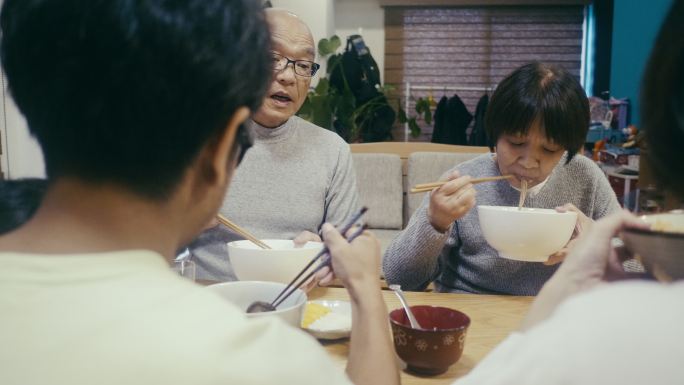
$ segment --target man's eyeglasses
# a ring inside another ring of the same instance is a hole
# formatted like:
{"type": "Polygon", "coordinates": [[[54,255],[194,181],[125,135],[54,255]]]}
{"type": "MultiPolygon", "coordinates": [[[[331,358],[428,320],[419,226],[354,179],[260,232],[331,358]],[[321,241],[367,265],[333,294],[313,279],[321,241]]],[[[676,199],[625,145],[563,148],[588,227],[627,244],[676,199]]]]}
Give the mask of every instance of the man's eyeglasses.
{"type": "Polygon", "coordinates": [[[310,77],[314,76],[320,67],[320,65],[311,61],[305,60],[292,60],[282,55],[276,53],[272,53],[273,65],[273,71],[281,71],[287,67],[292,62],[295,73],[300,76],[306,77],[310,77]]]}

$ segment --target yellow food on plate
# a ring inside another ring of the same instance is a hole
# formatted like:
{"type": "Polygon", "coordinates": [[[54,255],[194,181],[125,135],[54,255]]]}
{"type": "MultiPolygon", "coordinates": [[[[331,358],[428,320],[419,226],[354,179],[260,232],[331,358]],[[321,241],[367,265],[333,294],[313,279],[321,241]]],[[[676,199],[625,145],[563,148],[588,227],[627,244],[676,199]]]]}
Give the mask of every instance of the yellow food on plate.
{"type": "Polygon", "coordinates": [[[332,311],[327,307],[316,303],[308,302],[306,306],[303,318],[301,324],[301,328],[308,328],[312,323],[321,318],[332,311]]]}

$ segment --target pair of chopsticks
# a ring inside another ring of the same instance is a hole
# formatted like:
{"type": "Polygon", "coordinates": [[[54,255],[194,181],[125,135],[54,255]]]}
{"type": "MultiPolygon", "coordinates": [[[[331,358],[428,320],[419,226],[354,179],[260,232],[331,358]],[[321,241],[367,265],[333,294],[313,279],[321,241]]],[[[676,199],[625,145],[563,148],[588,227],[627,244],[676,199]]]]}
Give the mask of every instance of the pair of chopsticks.
{"type": "MultiPolygon", "coordinates": [[[[295,277],[278,295],[270,304],[275,308],[276,308],[305,282],[313,276],[317,272],[330,263],[330,257],[328,248],[324,247],[295,277]],[[297,282],[297,281],[311,266],[323,256],[326,256],[321,263],[312,271],[297,282]]],[[[368,210],[367,207],[363,207],[350,219],[351,220],[340,229],[340,233],[344,236],[365,213],[368,210]]],[[[367,225],[363,225],[348,237],[346,241],[350,242],[363,233],[363,232],[367,227],[367,225]]]]}
{"type": "Polygon", "coordinates": [[[219,222],[237,233],[245,238],[263,249],[270,249],[272,248],[239,226],[229,220],[221,214],[217,214],[216,218],[219,222]]]}
{"type": "MultiPolygon", "coordinates": [[[[430,191],[440,187],[450,181],[440,181],[438,182],[434,182],[422,184],[418,184],[413,187],[410,191],[410,193],[418,193],[430,191]]],[[[513,178],[513,175],[503,175],[505,176],[485,177],[472,179],[470,182],[471,184],[475,184],[492,181],[507,179],[513,178]]]]}

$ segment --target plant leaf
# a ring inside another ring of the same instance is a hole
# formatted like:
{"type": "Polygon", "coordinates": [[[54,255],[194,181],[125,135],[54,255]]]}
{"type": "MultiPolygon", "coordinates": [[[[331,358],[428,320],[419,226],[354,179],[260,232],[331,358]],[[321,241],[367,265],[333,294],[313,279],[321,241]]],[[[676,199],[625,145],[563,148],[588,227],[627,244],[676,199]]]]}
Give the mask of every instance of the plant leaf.
{"type": "Polygon", "coordinates": [[[329,47],[332,53],[336,52],[339,47],[341,46],[341,42],[340,38],[336,35],[334,35],[330,38],[329,43],[329,47]]]}
{"type": "Polygon", "coordinates": [[[419,125],[417,123],[415,118],[412,118],[408,120],[408,122],[410,130],[410,135],[413,137],[418,137],[421,133],[421,129],[419,125]]]}
{"type": "Polygon", "coordinates": [[[319,39],[318,46],[319,55],[324,56],[328,55],[333,52],[331,49],[331,45],[329,40],[325,38],[319,39]]]}
{"type": "Polygon", "coordinates": [[[432,114],[428,106],[424,112],[424,121],[428,124],[432,124],[432,114]]]}
{"type": "Polygon", "coordinates": [[[319,82],[315,88],[315,93],[318,95],[324,95],[328,94],[329,88],[329,80],[326,78],[322,78],[318,80],[320,81],[319,82]]]}
{"type": "Polygon", "coordinates": [[[398,115],[398,121],[401,123],[406,123],[408,120],[406,113],[403,109],[404,108],[399,107],[397,117],[398,115]]]}

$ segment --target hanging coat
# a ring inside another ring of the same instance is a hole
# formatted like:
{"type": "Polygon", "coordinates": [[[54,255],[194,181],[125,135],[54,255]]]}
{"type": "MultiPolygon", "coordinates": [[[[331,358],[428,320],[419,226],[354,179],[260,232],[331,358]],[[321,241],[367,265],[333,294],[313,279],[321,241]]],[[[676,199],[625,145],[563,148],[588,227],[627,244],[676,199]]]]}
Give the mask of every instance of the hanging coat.
{"type": "Polygon", "coordinates": [[[446,112],[448,101],[447,96],[443,96],[438,103],[433,116],[433,130],[431,140],[434,143],[441,143],[442,137],[444,136],[443,132],[446,123],[444,122],[447,112],[446,112]]]}
{"type": "Polygon", "coordinates": [[[476,109],[475,116],[475,122],[469,140],[469,145],[474,146],[487,146],[491,144],[488,141],[487,135],[484,124],[484,119],[489,100],[489,96],[486,94],[479,99],[476,109]]]}
{"type": "Polygon", "coordinates": [[[466,130],[473,118],[463,102],[457,95],[455,95],[447,101],[445,107],[440,109],[445,97],[441,99],[434,116],[434,128],[432,138],[432,143],[441,143],[448,144],[467,145],[467,139],[466,130]]]}

